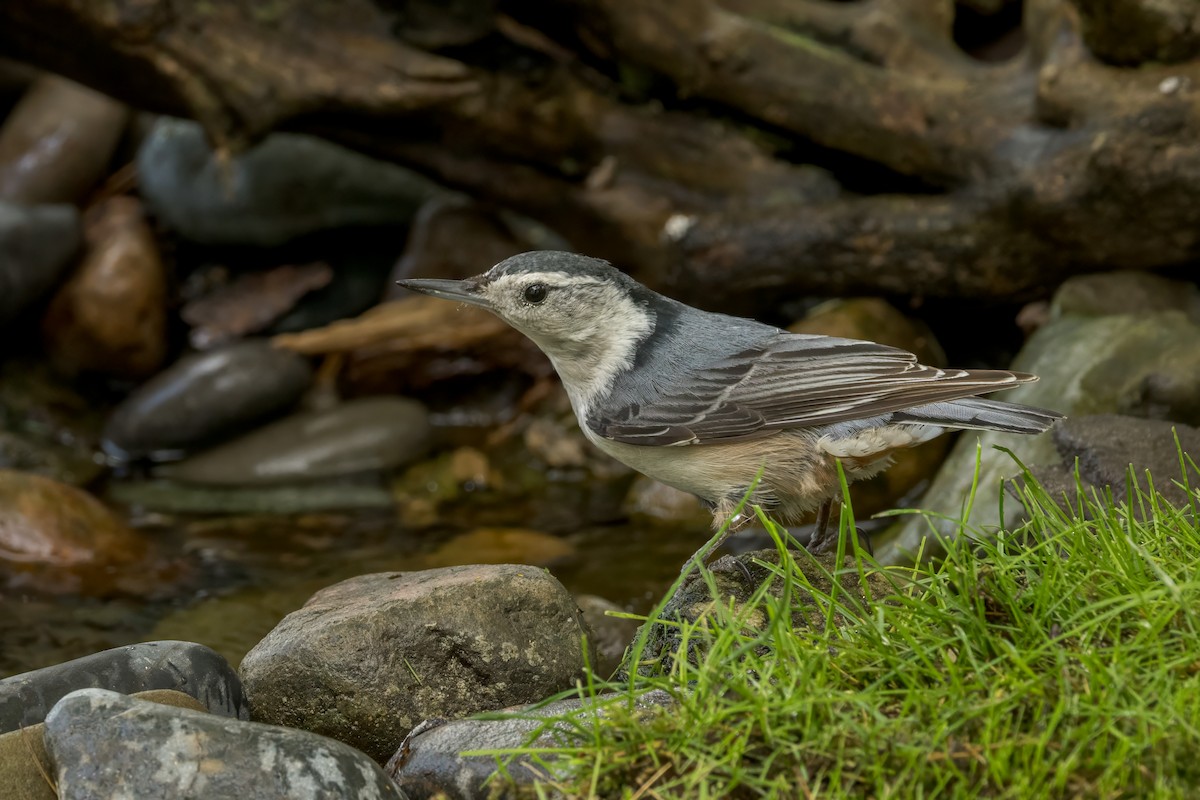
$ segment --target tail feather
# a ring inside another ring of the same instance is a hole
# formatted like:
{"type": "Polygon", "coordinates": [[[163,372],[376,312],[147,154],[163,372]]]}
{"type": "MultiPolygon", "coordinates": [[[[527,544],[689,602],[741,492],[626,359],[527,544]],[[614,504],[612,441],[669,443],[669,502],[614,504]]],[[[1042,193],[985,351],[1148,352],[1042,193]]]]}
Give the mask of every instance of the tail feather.
{"type": "Polygon", "coordinates": [[[951,401],[934,403],[903,410],[894,414],[892,422],[912,422],[939,425],[947,428],[989,430],[1014,433],[1035,434],[1043,432],[1065,415],[1050,410],[1008,402],[973,397],[951,401]]]}

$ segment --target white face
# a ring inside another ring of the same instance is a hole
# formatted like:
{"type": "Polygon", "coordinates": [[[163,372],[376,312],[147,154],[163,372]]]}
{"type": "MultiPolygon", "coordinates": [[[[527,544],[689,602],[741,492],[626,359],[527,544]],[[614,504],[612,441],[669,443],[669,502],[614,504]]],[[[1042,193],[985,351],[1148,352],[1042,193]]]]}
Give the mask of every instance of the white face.
{"type": "Polygon", "coordinates": [[[577,410],[588,403],[595,392],[609,385],[620,371],[632,365],[637,344],[652,327],[651,314],[634,302],[623,288],[615,283],[584,275],[574,275],[562,272],[504,273],[494,278],[490,272],[482,278],[481,296],[495,313],[535,342],[551,359],[571,394],[577,410]]]}

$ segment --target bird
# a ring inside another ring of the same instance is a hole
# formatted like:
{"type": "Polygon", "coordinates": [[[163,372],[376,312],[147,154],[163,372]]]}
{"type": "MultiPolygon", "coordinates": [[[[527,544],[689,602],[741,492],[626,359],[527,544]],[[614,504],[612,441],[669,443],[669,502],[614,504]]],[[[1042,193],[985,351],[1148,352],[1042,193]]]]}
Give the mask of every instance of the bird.
{"type": "Polygon", "coordinates": [[[605,260],[563,251],[531,251],[506,258],[481,275],[463,280],[409,278],[396,283],[410,291],[485,308],[532,340],[548,357],[561,380],[583,435],[603,452],[646,476],[699,497],[711,509],[716,536],[691,559],[706,559],[731,533],[747,524],[749,515],[735,513],[746,497],[780,522],[797,524],[815,510],[818,521],[806,548],[815,553],[832,551],[838,536],[828,531],[832,507],[841,497],[838,462],[848,482],[869,478],[887,467],[896,452],[925,442],[951,429],[975,429],[1030,434],[1042,433],[1064,416],[1054,411],[977,397],[1038,380],[1035,375],[1003,369],[945,369],[922,365],[910,351],[864,340],[794,333],[749,319],[700,310],[649,289],[605,260]]]}

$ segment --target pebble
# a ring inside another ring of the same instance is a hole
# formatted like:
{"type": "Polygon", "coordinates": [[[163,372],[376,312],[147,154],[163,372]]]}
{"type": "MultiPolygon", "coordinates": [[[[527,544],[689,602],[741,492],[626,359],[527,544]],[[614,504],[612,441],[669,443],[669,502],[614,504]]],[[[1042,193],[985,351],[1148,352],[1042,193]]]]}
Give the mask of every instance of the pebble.
{"type": "Polygon", "coordinates": [[[23,204],[70,203],[80,200],[103,177],[129,118],[127,107],[104,95],[57,76],[47,74],[38,78],[10,113],[0,130],[0,199],[23,204]]]}
{"type": "Polygon", "coordinates": [[[340,227],[407,224],[424,201],[447,192],[422,176],[398,166],[376,160],[315,137],[286,133],[274,133],[253,149],[223,164],[211,150],[198,124],[180,119],[160,118],[139,150],[136,158],[142,194],[150,208],[171,229],[193,241],[205,244],[276,246],[311,232],[340,227]]]}
{"type": "Polygon", "coordinates": [[[584,660],[580,644],[585,629],[582,616],[570,594],[543,569],[510,565],[453,567],[425,571],[368,574],[330,586],[313,596],[304,607],[292,613],[244,657],[240,670],[256,720],[308,729],[356,746],[381,763],[390,757],[412,728],[429,717],[455,718],[515,704],[535,702],[573,685],[583,672],[584,660]]]}
{"type": "Polygon", "coordinates": [[[254,723],[144,701],[101,689],[81,689],[59,700],[46,718],[44,738],[61,800],[92,800],[96,798],[171,798],[175,800],[209,800],[213,798],[294,798],[298,800],[399,800],[406,797],[379,767],[361,753],[341,743],[304,731],[254,723]]]}
{"type": "Polygon", "coordinates": [[[155,240],[145,220],[140,202],[131,197],[120,196],[107,199],[90,209],[85,218],[86,253],[77,269],[56,293],[42,322],[43,336],[48,354],[57,367],[68,374],[91,372],[127,379],[142,379],[158,371],[166,355],[166,278],[155,240]]]}
{"type": "MultiPolygon", "coordinates": [[[[497,787],[488,780],[498,771],[494,756],[462,755],[465,750],[508,750],[526,747],[532,734],[543,725],[543,719],[574,713],[582,717],[591,714],[603,715],[606,700],[623,701],[624,695],[601,695],[594,700],[567,699],[532,708],[517,707],[503,710],[515,714],[512,718],[482,720],[468,719],[423,725],[408,737],[386,765],[386,771],[413,800],[424,798],[444,798],[448,800],[491,800],[497,787]]],[[[518,757],[507,766],[508,774],[518,786],[531,786],[545,771],[528,757],[518,757]]],[[[643,711],[668,709],[675,704],[670,695],[660,689],[638,696],[636,706],[643,711]]],[[[555,747],[555,737],[570,731],[551,728],[535,740],[533,747],[555,747]]]]}
{"type": "Polygon", "coordinates": [[[162,689],[179,691],[194,697],[211,713],[242,719],[248,719],[246,702],[239,677],[221,655],[200,644],[182,641],[155,641],[114,648],[70,661],[5,678],[0,681],[0,734],[41,722],[61,698],[78,689],[98,688],[125,693],[162,689]]]}
{"type": "Polygon", "coordinates": [[[0,577],[13,585],[52,593],[75,592],[106,594],[120,584],[121,571],[144,560],[148,553],[147,542],[87,492],[43,476],[0,468],[0,577]]]}
{"type": "Polygon", "coordinates": [[[79,213],[74,207],[66,205],[21,206],[0,201],[0,325],[7,325],[29,306],[38,300],[52,288],[78,250],[82,239],[79,213]]]}
{"type": "Polygon", "coordinates": [[[307,361],[293,352],[275,348],[264,340],[249,340],[229,346],[186,356],[133,391],[116,409],[104,429],[102,447],[115,461],[139,457],[168,458],[222,439],[280,412],[295,404],[312,381],[312,371],[307,361]]]}
{"type": "Polygon", "coordinates": [[[416,461],[428,451],[431,439],[429,416],[424,406],[415,400],[391,397],[373,397],[348,401],[329,410],[299,414],[277,421],[237,439],[174,464],[159,467],[158,473],[177,481],[217,486],[246,486],[294,483],[394,469],[416,461]]]}
{"type": "MultiPolygon", "coordinates": [[[[57,800],[58,795],[48,777],[54,774],[54,766],[44,744],[44,723],[39,723],[0,735],[0,787],[4,787],[4,800],[57,800]]],[[[152,690],[131,695],[139,700],[198,711],[204,711],[204,706],[187,694],[171,690],[152,690]]]]}

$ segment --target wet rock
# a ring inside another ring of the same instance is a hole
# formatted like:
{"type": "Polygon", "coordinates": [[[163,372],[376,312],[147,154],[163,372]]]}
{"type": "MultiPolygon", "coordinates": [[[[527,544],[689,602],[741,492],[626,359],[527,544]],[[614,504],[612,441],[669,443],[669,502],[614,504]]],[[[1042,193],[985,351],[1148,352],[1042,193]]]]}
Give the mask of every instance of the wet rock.
{"type": "Polygon", "coordinates": [[[248,718],[242,687],[237,675],[222,657],[204,645],[180,641],[157,641],[119,647],[67,662],[0,680],[0,732],[8,732],[40,722],[61,698],[78,689],[98,688],[125,693],[131,693],[159,689],[171,689],[194,697],[211,713],[242,719],[248,718]]]}
{"type": "Polygon", "coordinates": [[[191,710],[162,706],[100,689],[83,689],[64,697],[47,716],[44,739],[54,765],[61,800],[80,800],[103,797],[165,797],[200,800],[241,797],[370,800],[404,797],[382,770],[361,753],[341,743],[303,731],[239,721],[191,710]]]}
{"type": "Polygon", "coordinates": [[[186,356],[135,390],[117,407],[105,428],[103,447],[113,458],[124,459],[142,456],[166,457],[216,441],[282,411],[295,403],[312,381],[312,371],[306,360],[290,351],[274,348],[267,341],[251,340],[207,352],[186,356]]]}
{"type": "Polygon", "coordinates": [[[1073,276],[1065,281],[1055,294],[1050,309],[1050,317],[1055,318],[1071,315],[1099,316],[1126,313],[1146,313],[1175,310],[1183,312],[1196,322],[1200,322],[1200,287],[1193,283],[1169,279],[1152,273],[1137,271],[1115,271],[1073,276]]]}
{"type": "Polygon", "coordinates": [[[145,221],[140,203],[134,198],[121,196],[108,199],[90,209],[84,221],[87,252],[76,270],[59,289],[50,304],[42,325],[47,351],[56,366],[67,373],[92,372],[128,379],[143,378],[159,370],[166,353],[166,277],[154,238],[145,221]]]}
{"type": "MultiPolygon", "coordinates": [[[[54,766],[44,744],[44,723],[39,723],[0,735],[0,786],[4,787],[4,800],[56,800],[58,795],[50,779],[54,772],[54,766]]],[[[204,706],[188,695],[170,690],[153,690],[132,695],[142,701],[204,712],[204,706]]]]}
{"type": "Polygon", "coordinates": [[[137,161],[141,190],[148,205],[170,228],[199,243],[275,246],[314,231],[341,227],[407,223],[424,201],[447,192],[423,177],[393,164],[380,162],[315,137],[277,132],[248,152],[223,164],[209,147],[198,124],[189,121],[162,118],[138,151],[137,161]]]}
{"type": "Polygon", "coordinates": [[[17,433],[0,431],[0,469],[13,470],[36,474],[72,485],[81,486],[89,483],[100,475],[104,468],[95,461],[90,450],[17,433]]]}
{"type": "Polygon", "coordinates": [[[700,499],[694,495],[666,485],[639,474],[631,486],[621,509],[635,522],[654,524],[684,525],[705,531],[711,524],[712,514],[700,499]]]}
{"type": "Polygon", "coordinates": [[[481,528],[458,535],[443,544],[436,550],[421,560],[421,566],[428,568],[469,564],[524,564],[544,566],[571,555],[575,549],[562,538],[537,531],[513,528],[481,528]]]}
{"type": "Polygon", "coordinates": [[[119,570],[146,559],[148,549],[146,540],[129,528],[89,493],[44,477],[10,470],[0,470],[0,575],[11,584],[53,592],[70,591],[101,593],[120,583],[119,570]]]}
{"type": "Polygon", "coordinates": [[[601,678],[606,678],[615,673],[622,663],[626,649],[632,642],[639,627],[638,620],[609,616],[607,612],[624,612],[622,608],[604,598],[594,595],[576,595],[576,601],[582,612],[597,652],[597,662],[592,665],[593,672],[601,678]]]}
{"type": "Polygon", "coordinates": [[[352,400],[328,410],[295,415],[278,421],[230,442],[177,463],[161,467],[158,472],[174,480],[209,485],[232,486],[291,483],[393,469],[416,461],[428,451],[431,439],[431,429],[426,409],[417,401],[392,396],[352,400]]]}
{"type": "Polygon", "coordinates": [[[304,728],[355,745],[381,763],[391,756],[407,733],[421,720],[434,717],[454,718],[514,704],[534,702],[574,684],[584,668],[579,639],[584,631],[583,619],[570,594],[552,577],[538,568],[503,565],[455,567],[411,573],[398,572],[367,575],[339,583],[315,594],[303,608],[289,615],[242,660],[241,672],[256,720],[304,728]]]}
{"type": "Polygon", "coordinates": [[[188,339],[195,349],[207,349],[265,329],[291,309],[301,297],[330,283],[334,275],[328,265],[320,262],[298,266],[288,265],[244,275],[206,295],[184,305],[180,316],[193,328],[188,339]]]}
{"type": "MultiPolygon", "coordinates": [[[[1200,327],[1179,311],[1098,316],[1067,315],[1038,330],[1015,360],[1012,368],[1040,375],[1040,380],[997,395],[1004,400],[1055,409],[1070,417],[1101,413],[1117,413],[1197,424],[1200,420],[1200,327]]],[[[993,448],[995,444],[1012,450],[1026,465],[1051,464],[1060,462],[1050,433],[1034,437],[987,432],[962,435],[919,504],[919,508],[960,520],[963,501],[971,491],[979,446],[980,471],[969,525],[980,532],[1017,524],[1021,510],[1008,502],[1003,521],[999,514],[1000,485],[1018,469],[1008,455],[993,448]]],[[[943,520],[912,515],[873,539],[876,559],[885,564],[904,564],[924,545],[930,555],[937,546],[929,536],[932,523],[942,536],[954,537],[959,526],[943,520]]]]}
{"type": "Polygon", "coordinates": [[[9,323],[24,309],[39,299],[55,285],[59,276],[79,249],[81,238],[79,214],[74,207],[63,205],[23,207],[0,201],[0,326],[9,323]]]}
{"type": "MultiPolygon", "coordinates": [[[[693,571],[663,608],[660,622],[652,623],[639,664],[639,670],[645,674],[658,674],[659,669],[670,671],[674,660],[685,652],[680,626],[669,621],[697,622],[713,615],[714,600],[744,616],[746,628],[764,628],[768,622],[766,609],[758,606],[747,610],[746,605],[765,582],[772,581],[768,590],[775,598],[782,595],[785,583],[767,565],[779,565],[779,553],[774,548],[721,557],[710,565],[715,593],[701,574],[693,571]]],[[[836,554],[830,553],[814,556],[801,553],[795,556],[795,564],[803,573],[812,589],[808,591],[798,580],[791,586],[793,614],[792,625],[797,631],[808,629],[821,632],[827,623],[828,598],[834,590],[832,574],[837,565],[836,554]]],[[[841,587],[837,609],[830,620],[837,629],[861,624],[862,620],[847,611],[856,608],[867,615],[873,599],[888,597],[894,593],[891,580],[877,573],[866,573],[865,586],[852,556],[847,556],[837,579],[841,587]]],[[[695,663],[705,645],[702,636],[688,639],[686,654],[695,663]]],[[[624,668],[617,680],[627,678],[624,668]]]]}
{"type": "Polygon", "coordinates": [[[22,98],[0,128],[0,199],[24,204],[69,203],[77,201],[98,182],[107,167],[129,117],[128,109],[111,98],[59,77],[47,74],[40,77],[22,98]]]}
{"type": "MultiPolygon", "coordinates": [[[[602,695],[592,700],[568,699],[554,702],[538,708],[516,708],[504,709],[521,718],[481,720],[466,719],[440,723],[428,723],[412,733],[389,761],[385,769],[405,793],[414,800],[437,797],[452,800],[490,800],[496,787],[486,782],[497,770],[496,759],[491,756],[465,756],[460,753],[472,750],[509,750],[526,746],[532,734],[544,724],[543,719],[574,713],[578,716],[604,715],[609,702],[623,702],[623,695],[602,695]]],[[[507,767],[509,775],[517,786],[529,786],[544,774],[544,770],[534,766],[530,758],[517,758],[507,767]]],[[[654,714],[668,709],[675,703],[667,692],[656,690],[637,697],[635,713],[654,714]]],[[[536,739],[533,746],[549,747],[570,741],[570,730],[564,726],[548,730],[536,739]]],[[[585,720],[581,726],[586,729],[589,723],[585,720]]]]}
{"type": "MultiPolygon", "coordinates": [[[[1127,500],[1127,476],[1130,469],[1142,492],[1151,489],[1145,473],[1150,473],[1155,491],[1175,507],[1183,507],[1192,499],[1179,483],[1183,478],[1179,457],[1180,449],[1196,463],[1200,463],[1200,429],[1183,424],[1111,414],[1076,417],[1062,421],[1052,432],[1054,444],[1062,460],[1061,465],[1035,466],[1030,470],[1052,498],[1074,500],[1079,488],[1075,474],[1076,463],[1085,494],[1091,499],[1093,489],[1098,489],[1101,497],[1109,490],[1117,504],[1127,500]]],[[[1200,473],[1188,463],[1186,481],[1193,487],[1200,487],[1200,473]]]]}

